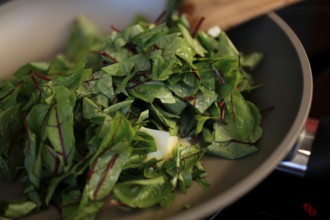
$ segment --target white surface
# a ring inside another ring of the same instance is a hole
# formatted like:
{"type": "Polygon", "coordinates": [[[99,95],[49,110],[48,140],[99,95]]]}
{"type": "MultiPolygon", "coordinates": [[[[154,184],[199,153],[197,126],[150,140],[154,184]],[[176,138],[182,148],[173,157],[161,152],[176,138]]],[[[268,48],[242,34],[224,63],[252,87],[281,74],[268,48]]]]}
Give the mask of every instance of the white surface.
{"type": "Polygon", "coordinates": [[[38,0],[17,0],[12,2],[5,4],[0,7],[0,80],[9,75],[20,66],[31,61],[42,61],[48,59],[58,52],[62,50],[68,35],[68,31],[75,17],[80,14],[86,15],[100,27],[103,32],[107,32],[111,31],[111,25],[122,27],[128,24],[137,13],[142,13],[151,19],[155,19],[164,9],[166,0],[141,0],[137,1],[131,0],[38,0]]]}

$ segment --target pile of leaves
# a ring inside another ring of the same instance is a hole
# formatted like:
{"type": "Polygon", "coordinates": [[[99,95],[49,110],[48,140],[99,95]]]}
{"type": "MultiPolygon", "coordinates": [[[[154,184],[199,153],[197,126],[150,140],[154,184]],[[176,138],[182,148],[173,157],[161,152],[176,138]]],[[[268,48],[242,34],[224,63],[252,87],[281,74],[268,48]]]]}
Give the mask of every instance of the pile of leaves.
{"type": "Polygon", "coordinates": [[[246,71],[253,69],[262,56],[258,53],[243,55],[238,51],[224,32],[214,37],[202,31],[193,32],[185,17],[173,15],[169,21],[163,23],[139,21],[122,30],[114,27],[111,33],[104,35],[85,16],[78,17],[72,29],[66,51],[58,55],[48,62],[36,62],[27,64],[18,69],[10,79],[0,83],[0,161],[1,179],[22,183],[23,193],[19,199],[0,202],[3,218],[16,218],[40,211],[54,204],[61,210],[63,219],[93,219],[106,202],[128,209],[143,208],[154,206],[168,207],[178,191],[185,193],[194,180],[207,189],[206,172],[201,161],[206,153],[229,159],[234,159],[246,156],[257,151],[255,144],[262,135],[260,111],[252,102],[245,99],[244,94],[255,88],[252,78],[246,71]],[[178,143],[169,158],[161,160],[147,158],[148,154],[157,150],[156,142],[152,136],[143,131],[142,127],[165,131],[182,138],[187,138],[192,142],[189,146],[178,143]]]}

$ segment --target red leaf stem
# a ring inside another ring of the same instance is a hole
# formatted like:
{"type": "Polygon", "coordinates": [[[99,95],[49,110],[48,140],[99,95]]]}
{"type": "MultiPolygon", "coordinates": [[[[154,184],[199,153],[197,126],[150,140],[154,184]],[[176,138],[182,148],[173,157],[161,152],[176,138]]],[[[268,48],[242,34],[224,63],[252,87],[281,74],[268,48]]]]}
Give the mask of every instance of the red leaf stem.
{"type": "Polygon", "coordinates": [[[111,25],[112,30],[116,31],[117,32],[121,32],[121,30],[114,25],[111,25]]]}
{"type": "Polygon", "coordinates": [[[41,91],[40,86],[35,77],[33,76],[35,75],[31,75],[31,77],[36,88],[40,93],[41,91]]]}
{"type": "Polygon", "coordinates": [[[230,97],[230,99],[232,111],[233,119],[234,123],[236,121],[235,112],[234,106],[233,103],[234,105],[233,96],[231,92],[230,97]]]}
{"type": "Polygon", "coordinates": [[[200,28],[201,26],[201,25],[205,19],[205,17],[201,16],[203,17],[200,17],[193,29],[192,34],[192,36],[195,36],[200,28]]]}
{"type": "Polygon", "coordinates": [[[166,14],[168,12],[164,11],[154,20],[153,24],[154,23],[156,26],[157,24],[158,26],[159,22],[160,24],[166,14]]]}
{"type": "Polygon", "coordinates": [[[185,164],[185,160],[190,158],[196,156],[199,158],[200,158],[200,154],[204,151],[198,151],[198,152],[182,157],[180,157],[180,161],[183,161],[183,165],[182,165],[184,168],[185,164]]]}
{"type": "Polygon", "coordinates": [[[41,79],[47,81],[51,81],[52,79],[45,76],[37,72],[34,72],[34,76],[35,75],[41,79]]]}
{"type": "Polygon", "coordinates": [[[215,74],[217,81],[221,84],[225,84],[225,82],[220,73],[213,65],[212,68],[212,69],[215,74]]]}
{"type": "Polygon", "coordinates": [[[53,175],[53,176],[57,176],[59,172],[59,168],[60,162],[59,157],[56,155],[51,151],[50,151],[48,147],[46,148],[47,150],[53,158],[55,162],[54,166],[53,175]]]}
{"type": "Polygon", "coordinates": [[[90,180],[95,171],[95,168],[98,161],[98,158],[96,158],[92,165],[92,166],[88,174],[88,180],[90,180]]]}
{"type": "Polygon", "coordinates": [[[219,104],[220,112],[221,116],[220,117],[222,121],[224,121],[226,109],[226,105],[223,99],[219,104]]]}
{"type": "Polygon", "coordinates": [[[138,86],[143,84],[144,83],[151,81],[151,79],[147,79],[144,81],[136,81],[136,84],[133,85],[126,88],[127,89],[129,90],[134,88],[138,86]]]}
{"type": "Polygon", "coordinates": [[[92,78],[84,81],[84,83],[86,83],[89,87],[90,83],[90,82],[99,80],[102,78],[100,77],[92,77],[92,78]]]}
{"type": "Polygon", "coordinates": [[[188,96],[184,97],[184,100],[188,101],[192,101],[193,99],[193,106],[196,106],[197,102],[197,94],[193,96],[188,96]]]}
{"type": "Polygon", "coordinates": [[[116,59],[109,54],[104,51],[92,51],[92,53],[98,54],[102,56],[106,57],[110,59],[115,63],[118,62],[117,59],[116,59]]]}
{"type": "Polygon", "coordinates": [[[98,184],[93,196],[94,198],[95,201],[97,196],[97,195],[103,184],[107,176],[114,165],[119,155],[117,154],[115,154],[109,163],[105,172],[102,177],[100,182],[98,184]]]}
{"type": "Polygon", "coordinates": [[[8,93],[1,97],[0,96],[0,100],[3,100],[12,94],[13,94],[13,93],[18,87],[22,86],[25,82],[26,81],[22,80],[20,81],[16,84],[15,88],[14,88],[8,92],[8,93]]]}
{"type": "Polygon", "coordinates": [[[60,142],[61,147],[62,151],[63,161],[64,159],[64,164],[67,164],[68,162],[68,160],[65,150],[63,135],[63,133],[60,120],[59,117],[57,106],[58,105],[55,105],[55,109],[56,123],[56,127],[58,131],[60,142]]]}

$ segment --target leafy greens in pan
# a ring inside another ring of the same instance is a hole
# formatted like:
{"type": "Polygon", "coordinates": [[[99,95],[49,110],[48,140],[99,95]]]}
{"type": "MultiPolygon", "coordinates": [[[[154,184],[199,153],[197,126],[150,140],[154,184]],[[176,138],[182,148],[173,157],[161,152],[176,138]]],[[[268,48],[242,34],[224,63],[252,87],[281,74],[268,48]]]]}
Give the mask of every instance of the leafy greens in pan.
{"type": "Polygon", "coordinates": [[[105,203],[115,204],[126,209],[147,208],[153,206],[169,207],[177,192],[185,193],[194,180],[203,188],[209,187],[206,178],[207,174],[202,162],[204,155],[211,154],[227,159],[241,158],[257,151],[255,144],[262,135],[261,115],[255,104],[245,98],[245,94],[256,88],[248,71],[252,70],[263,56],[259,53],[244,55],[238,51],[223,31],[214,36],[202,31],[191,33],[191,26],[185,17],[174,13],[170,20],[162,23],[138,21],[123,30],[113,27],[111,34],[103,35],[92,22],[83,16],[78,17],[72,29],[66,51],[58,55],[48,62],[35,62],[24,65],[9,79],[0,83],[0,167],[2,179],[22,183],[23,195],[17,199],[0,202],[2,218],[16,218],[42,210],[53,204],[60,208],[63,219],[93,219],[105,203]],[[169,141],[169,145],[159,150],[158,141],[169,141]],[[155,132],[168,138],[156,139],[155,132]]]}

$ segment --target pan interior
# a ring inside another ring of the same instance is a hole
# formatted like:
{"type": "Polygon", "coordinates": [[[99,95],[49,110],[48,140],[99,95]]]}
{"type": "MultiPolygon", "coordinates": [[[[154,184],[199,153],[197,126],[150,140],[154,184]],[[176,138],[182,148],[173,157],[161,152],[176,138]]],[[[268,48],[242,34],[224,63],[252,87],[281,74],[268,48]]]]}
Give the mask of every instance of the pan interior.
{"type": "Polygon", "coordinates": [[[208,179],[212,186],[205,191],[194,185],[186,195],[179,195],[172,207],[167,210],[151,210],[139,212],[132,216],[121,213],[109,212],[103,215],[105,220],[109,215],[114,217],[119,215],[122,219],[131,219],[135,218],[146,219],[157,217],[162,218],[166,217],[171,219],[196,218],[204,217],[224,207],[229,205],[251,189],[266,177],[286,155],[293,146],[305,122],[310,106],[312,83],[310,68],[306,55],[298,40],[295,36],[281,20],[278,16],[272,13],[230,30],[228,34],[239,50],[245,53],[259,51],[265,54],[265,59],[253,74],[257,83],[264,85],[252,94],[252,98],[261,109],[273,109],[263,113],[263,124],[264,134],[258,145],[260,151],[254,155],[241,159],[232,161],[211,157],[206,157],[205,164],[209,174],[208,179]],[[193,208],[182,211],[183,204],[191,204],[193,208]]]}

